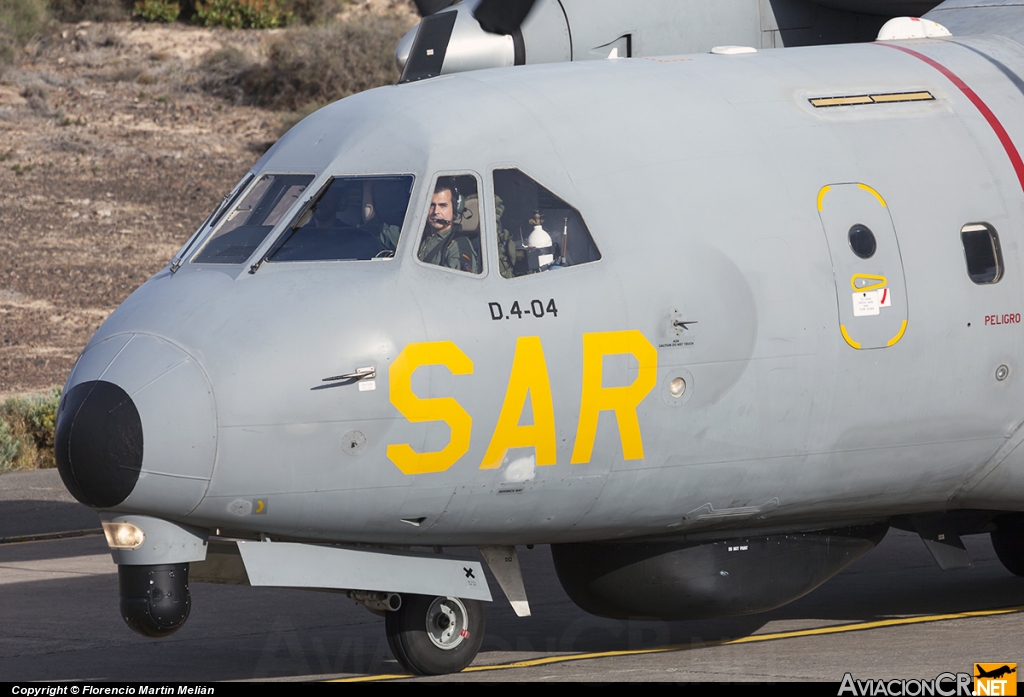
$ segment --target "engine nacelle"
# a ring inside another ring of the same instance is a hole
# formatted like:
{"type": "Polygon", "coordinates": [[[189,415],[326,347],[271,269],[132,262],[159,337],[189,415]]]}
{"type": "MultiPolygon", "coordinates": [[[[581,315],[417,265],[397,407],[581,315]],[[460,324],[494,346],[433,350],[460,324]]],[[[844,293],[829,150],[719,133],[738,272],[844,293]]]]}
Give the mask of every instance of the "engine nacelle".
{"type": "Polygon", "coordinates": [[[762,536],[707,543],[677,542],[585,543],[551,545],[557,575],[566,593],[581,609],[596,615],[619,619],[689,620],[758,613],[779,607],[808,593],[878,544],[888,529],[888,523],[835,530],[762,536]]]}

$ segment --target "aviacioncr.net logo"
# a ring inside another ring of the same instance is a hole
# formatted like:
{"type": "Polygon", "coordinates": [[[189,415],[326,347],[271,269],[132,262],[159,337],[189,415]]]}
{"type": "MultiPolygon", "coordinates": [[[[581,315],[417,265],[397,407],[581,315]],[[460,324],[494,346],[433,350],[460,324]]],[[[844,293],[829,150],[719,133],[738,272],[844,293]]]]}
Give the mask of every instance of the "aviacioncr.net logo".
{"type": "Polygon", "coordinates": [[[974,663],[974,695],[986,697],[991,695],[1006,696],[1017,694],[1017,663],[974,663]]]}
{"type": "Polygon", "coordinates": [[[844,676],[837,696],[849,695],[859,697],[876,697],[880,696],[897,697],[971,697],[975,694],[972,686],[973,676],[968,673],[955,673],[945,672],[930,680],[918,679],[895,679],[885,680],[879,679],[857,680],[848,672],[844,676]]]}

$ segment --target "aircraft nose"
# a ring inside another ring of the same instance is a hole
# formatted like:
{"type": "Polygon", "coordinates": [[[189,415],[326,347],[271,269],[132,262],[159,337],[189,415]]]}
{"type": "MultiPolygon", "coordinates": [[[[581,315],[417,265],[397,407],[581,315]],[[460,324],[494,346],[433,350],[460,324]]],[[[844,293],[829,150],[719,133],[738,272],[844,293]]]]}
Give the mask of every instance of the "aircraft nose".
{"type": "Polygon", "coordinates": [[[57,465],[64,484],[76,499],[89,506],[108,508],[122,503],[134,489],[140,474],[143,457],[143,433],[140,415],[130,396],[119,386],[103,380],[90,380],[76,385],[64,396],[55,439],[57,465]]]}
{"type": "Polygon", "coordinates": [[[151,334],[120,334],[91,345],[79,359],[68,380],[58,413],[55,443],[57,465],[66,487],[81,503],[98,508],[108,508],[179,517],[188,514],[203,499],[213,471],[217,440],[216,410],[211,386],[203,369],[192,355],[169,341],[151,334]]]}

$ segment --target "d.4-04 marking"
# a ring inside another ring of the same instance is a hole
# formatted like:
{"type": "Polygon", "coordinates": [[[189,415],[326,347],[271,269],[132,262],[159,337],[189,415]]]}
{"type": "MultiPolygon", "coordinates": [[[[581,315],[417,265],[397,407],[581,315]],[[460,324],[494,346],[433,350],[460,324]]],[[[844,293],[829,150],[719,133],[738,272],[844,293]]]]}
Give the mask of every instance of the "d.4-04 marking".
{"type": "Polygon", "coordinates": [[[488,305],[492,320],[511,319],[514,317],[520,319],[531,316],[539,318],[544,317],[546,314],[555,317],[559,314],[554,299],[549,299],[546,304],[541,300],[537,299],[533,299],[528,304],[524,304],[521,308],[519,301],[514,301],[506,314],[501,304],[497,302],[489,302],[488,305]]]}
{"type": "MultiPolygon", "coordinates": [[[[582,385],[577,429],[570,464],[585,464],[591,460],[600,412],[614,412],[625,460],[643,459],[645,453],[636,408],[655,386],[657,379],[658,357],[656,348],[637,330],[583,333],[582,385]],[[637,377],[629,386],[603,387],[604,356],[631,355],[638,362],[637,377]]],[[[387,457],[405,474],[445,472],[469,451],[473,417],[453,398],[420,398],[412,391],[412,375],[419,367],[434,365],[446,366],[453,375],[473,374],[473,361],[452,341],[409,343],[389,367],[390,401],[410,423],[445,422],[451,430],[450,440],[442,450],[418,453],[407,443],[387,445],[387,457]]],[[[509,448],[534,447],[537,466],[556,465],[556,426],[550,380],[540,336],[518,337],[508,384],[497,423],[479,469],[499,468],[509,448]],[[529,395],[534,422],[529,425],[519,425],[529,395]]]]}

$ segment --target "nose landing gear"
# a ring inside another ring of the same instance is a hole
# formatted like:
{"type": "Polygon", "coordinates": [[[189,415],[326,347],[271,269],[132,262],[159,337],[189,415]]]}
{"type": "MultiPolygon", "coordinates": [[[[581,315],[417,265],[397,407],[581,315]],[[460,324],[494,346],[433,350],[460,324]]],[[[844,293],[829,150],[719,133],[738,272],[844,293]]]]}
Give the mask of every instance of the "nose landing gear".
{"type": "Polygon", "coordinates": [[[389,644],[395,657],[404,668],[417,674],[432,675],[459,672],[470,664],[480,649],[485,627],[484,605],[479,601],[447,597],[435,597],[419,595],[403,596],[400,610],[387,613],[385,625],[389,644]]]}

